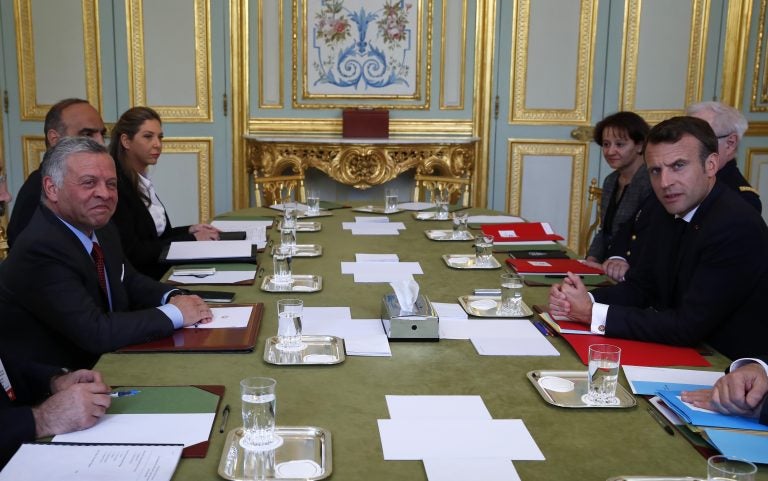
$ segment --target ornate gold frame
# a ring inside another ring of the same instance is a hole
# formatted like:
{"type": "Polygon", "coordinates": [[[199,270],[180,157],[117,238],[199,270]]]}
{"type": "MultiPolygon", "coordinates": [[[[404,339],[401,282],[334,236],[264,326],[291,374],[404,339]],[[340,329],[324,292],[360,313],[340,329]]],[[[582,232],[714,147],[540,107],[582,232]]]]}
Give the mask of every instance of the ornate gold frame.
{"type": "Polygon", "coordinates": [[[445,82],[446,34],[447,29],[446,16],[447,7],[449,2],[443,1],[442,5],[441,50],[441,59],[440,92],[439,94],[440,110],[464,110],[465,73],[466,67],[466,46],[467,16],[467,0],[461,0],[461,18],[460,22],[461,28],[459,37],[461,46],[459,65],[460,84],[459,87],[459,103],[455,106],[446,106],[444,96],[445,82]]]}
{"type": "Polygon", "coordinates": [[[22,138],[23,160],[23,170],[25,180],[29,175],[30,173],[39,168],[42,157],[46,150],[45,141],[45,137],[41,135],[24,135],[22,138]]]}
{"type": "MultiPolygon", "coordinates": [[[[747,180],[751,183],[752,181],[752,169],[754,165],[764,164],[768,164],[768,159],[764,162],[754,162],[753,158],[758,155],[764,155],[768,156],[768,147],[753,147],[747,149],[746,154],[746,159],[744,175],[747,180]]],[[[757,188],[757,183],[751,185],[757,188]]]]}
{"type": "Polygon", "coordinates": [[[509,124],[560,124],[566,122],[570,124],[588,124],[590,120],[593,68],[594,40],[596,32],[597,0],[580,0],[581,15],[579,21],[579,37],[576,86],[576,104],[574,109],[530,109],[525,106],[527,87],[528,40],[530,7],[533,0],[518,0],[515,5],[510,65],[511,70],[510,74],[512,90],[509,94],[509,124]]]}
{"type": "MultiPolygon", "coordinates": [[[[742,104],[744,83],[746,69],[750,27],[752,15],[752,0],[731,0],[727,3],[728,9],[727,13],[726,38],[724,44],[724,51],[722,69],[722,102],[740,109],[742,104]]],[[[766,0],[762,0],[764,5],[766,0]]]]}
{"type": "MultiPolygon", "coordinates": [[[[263,100],[264,69],[263,54],[265,41],[262,33],[264,21],[263,10],[263,5],[265,0],[258,0],[258,21],[259,27],[258,54],[259,76],[259,109],[282,109],[284,105],[284,44],[282,36],[278,39],[279,61],[279,69],[278,73],[279,79],[279,103],[275,105],[271,104],[265,104],[263,100]]],[[[277,2],[278,10],[278,22],[281,27],[284,21],[284,13],[283,2],[280,0],[272,0],[277,2]]]]}
{"type": "Polygon", "coordinates": [[[751,99],[750,100],[750,110],[753,112],[768,112],[768,37],[766,37],[766,16],[768,8],[768,0],[761,0],[759,17],[757,42],[755,52],[753,71],[751,99]],[[760,86],[762,79],[762,89],[760,86]]]}
{"type": "MultiPolygon", "coordinates": [[[[196,104],[192,106],[151,106],[162,116],[164,121],[170,121],[182,123],[206,121],[211,122],[213,118],[211,104],[211,59],[209,50],[210,40],[210,7],[207,0],[194,0],[195,38],[195,76],[196,104]]],[[[144,51],[143,0],[125,0],[126,6],[127,40],[129,47],[128,63],[129,73],[129,100],[131,105],[147,105],[144,51]]]]}
{"type": "Polygon", "coordinates": [[[209,222],[212,218],[212,213],[215,212],[214,206],[213,179],[213,172],[211,162],[211,154],[213,150],[213,139],[209,137],[198,137],[170,138],[166,137],[163,142],[163,153],[197,153],[198,192],[200,203],[198,209],[200,222],[209,222]]]}
{"type": "MultiPolygon", "coordinates": [[[[622,69],[620,76],[620,95],[619,104],[622,110],[634,111],[641,115],[650,123],[656,123],[669,117],[680,114],[680,110],[641,110],[636,108],[635,104],[636,84],[637,78],[636,73],[638,54],[642,0],[625,0],[625,12],[626,17],[623,42],[624,48],[621,61],[622,69]]],[[[688,72],[686,82],[686,98],[684,104],[688,105],[696,102],[702,98],[702,82],[704,67],[704,51],[706,47],[707,30],[709,21],[709,0],[693,0],[690,45],[688,56],[688,72]]]]}
{"type": "Polygon", "coordinates": [[[588,157],[588,144],[579,142],[559,141],[519,140],[508,140],[507,181],[507,211],[514,215],[520,215],[522,190],[523,168],[523,157],[527,155],[542,156],[571,156],[572,162],[570,204],[568,231],[568,248],[578,252],[579,244],[579,232],[583,210],[583,195],[586,178],[586,164],[588,157]]]}
{"type": "MultiPolygon", "coordinates": [[[[52,104],[37,104],[35,59],[34,58],[33,23],[31,8],[31,0],[14,0],[14,14],[16,27],[16,40],[17,56],[19,60],[18,79],[20,99],[20,114],[21,120],[43,120],[52,104]]],[[[83,33],[83,58],[85,70],[86,98],[100,112],[102,108],[100,45],[98,6],[98,0],[81,0],[83,33]]]]}

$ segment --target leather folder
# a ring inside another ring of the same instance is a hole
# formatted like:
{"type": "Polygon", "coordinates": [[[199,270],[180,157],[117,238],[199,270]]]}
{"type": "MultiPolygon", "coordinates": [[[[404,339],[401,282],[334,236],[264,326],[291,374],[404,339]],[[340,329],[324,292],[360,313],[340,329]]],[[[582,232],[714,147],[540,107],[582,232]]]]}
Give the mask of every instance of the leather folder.
{"type": "Polygon", "coordinates": [[[166,259],[171,245],[164,247],[159,257],[159,263],[172,265],[187,264],[210,263],[249,263],[256,264],[258,263],[257,259],[258,247],[254,244],[251,251],[251,255],[246,257],[233,257],[211,258],[202,258],[166,259]]]}

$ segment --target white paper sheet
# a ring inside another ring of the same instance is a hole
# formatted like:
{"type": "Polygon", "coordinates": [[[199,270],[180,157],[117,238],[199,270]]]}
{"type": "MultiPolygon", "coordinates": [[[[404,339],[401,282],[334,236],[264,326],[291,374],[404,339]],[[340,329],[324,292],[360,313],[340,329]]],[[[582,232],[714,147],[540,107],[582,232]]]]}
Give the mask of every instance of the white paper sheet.
{"type": "Polygon", "coordinates": [[[391,419],[411,419],[440,418],[456,419],[458,417],[465,419],[492,420],[491,416],[481,397],[476,395],[385,395],[389,414],[391,419]]]}
{"type": "Polygon", "coordinates": [[[525,426],[522,420],[509,419],[497,420],[469,420],[455,419],[449,422],[444,419],[379,419],[378,423],[384,456],[384,460],[418,460],[428,458],[501,458],[515,460],[544,460],[543,455],[525,426]]]}
{"type": "Polygon", "coordinates": [[[515,216],[497,215],[476,215],[468,217],[468,223],[473,224],[491,224],[508,223],[525,222],[525,220],[520,217],[515,216]]]}
{"type": "Polygon", "coordinates": [[[211,308],[213,315],[213,321],[209,323],[190,326],[185,327],[188,329],[206,329],[229,328],[243,328],[247,327],[249,321],[253,310],[253,306],[235,306],[231,307],[217,307],[211,308]]]}
{"type": "Polygon", "coordinates": [[[252,245],[250,241],[246,240],[239,241],[194,241],[172,242],[167,255],[168,260],[210,259],[219,259],[232,258],[251,257],[252,253],[252,245]]]}
{"type": "Polygon", "coordinates": [[[377,254],[355,253],[356,262],[399,262],[399,256],[396,254],[377,254]]]}
{"type": "Polygon", "coordinates": [[[548,340],[540,334],[538,338],[521,338],[517,339],[507,338],[470,338],[476,350],[480,355],[511,356],[559,356],[560,354],[548,340]]]}
{"type": "Polygon", "coordinates": [[[466,481],[471,480],[494,481],[522,481],[512,463],[507,459],[495,458],[460,459],[440,458],[423,459],[426,474],[429,481],[466,481]]]}
{"type": "Polygon", "coordinates": [[[358,236],[381,235],[400,235],[398,228],[392,224],[356,224],[350,229],[352,235],[358,236]]]}
{"type": "Polygon", "coordinates": [[[218,229],[224,232],[236,232],[241,231],[245,232],[247,240],[260,249],[265,248],[267,241],[267,237],[266,232],[267,228],[273,224],[273,221],[267,221],[263,220],[257,221],[250,221],[234,220],[230,221],[224,220],[214,220],[211,224],[218,229]]]}
{"type": "Polygon", "coordinates": [[[447,339],[493,338],[530,339],[534,339],[542,336],[541,332],[536,329],[530,321],[517,319],[478,319],[474,318],[463,321],[461,320],[448,320],[444,323],[440,318],[440,337],[447,339]]]}
{"type": "Polygon", "coordinates": [[[355,282],[371,282],[375,283],[388,282],[405,279],[412,280],[413,278],[412,274],[423,274],[420,264],[416,262],[341,262],[341,270],[342,274],[354,274],[354,278],[355,282]]]}
{"type": "Polygon", "coordinates": [[[649,399],[650,403],[671,423],[678,426],[686,423],[672,410],[657,396],[654,396],[649,399]]]}
{"type": "Polygon", "coordinates": [[[347,229],[351,227],[345,227],[343,226],[358,223],[389,223],[389,217],[385,216],[355,216],[355,222],[343,222],[342,224],[344,229],[347,229]]]}
{"type": "Polygon", "coordinates": [[[86,443],[129,443],[182,444],[186,447],[208,440],[214,418],[216,413],[187,413],[185,414],[107,414],[94,426],[85,430],[66,434],[58,435],[53,438],[53,442],[86,443]]]}
{"type": "Polygon", "coordinates": [[[635,383],[649,383],[653,385],[658,385],[658,390],[682,390],[674,385],[692,385],[713,386],[718,379],[725,374],[719,371],[709,371],[686,369],[679,369],[623,365],[622,367],[629,383],[634,393],[637,393],[635,383]]]}
{"type": "Polygon", "coordinates": [[[253,280],[256,274],[256,270],[230,271],[226,271],[217,269],[215,274],[203,277],[171,275],[168,280],[186,285],[203,284],[207,285],[216,284],[224,284],[229,285],[244,281],[253,280]]]}
{"type": "Polygon", "coordinates": [[[431,302],[436,311],[441,323],[445,319],[465,320],[468,319],[468,315],[458,303],[447,303],[431,302]]]}
{"type": "Polygon", "coordinates": [[[398,208],[402,210],[419,211],[428,209],[436,207],[434,203],[413,201],[414,202],[404,202],[398,204],[398,208]]]}
{"type": "Polygon", "coordinates": [[[392,357],[392,355],[388,339],[385,333],[380,334],[366,335],[357,335],[344,338],[346,351],[346,355],[353,356],[392,357]]]}

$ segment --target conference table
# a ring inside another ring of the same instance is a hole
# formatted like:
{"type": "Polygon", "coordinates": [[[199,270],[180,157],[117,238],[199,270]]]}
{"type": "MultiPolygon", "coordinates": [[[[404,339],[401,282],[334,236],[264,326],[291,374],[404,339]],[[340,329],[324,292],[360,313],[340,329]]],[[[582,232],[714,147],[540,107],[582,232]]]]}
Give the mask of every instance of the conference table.
{"type": "MultiPolygon", "coordinates": [[[[414,276],[422,292],[433,302],[456,302],[459,296],[472,294],[474,288],[498,288],[501,270],[462,270],[449,268],[440,257],[444,254],[473,254],[472,242],[435,242],[424,236],[427,229],[451,229],[451,221],[419,221],[409,211],[389,215],[390,221],[403,222],[407,228],[395,236],[354,236],[340,224],[366,214],[347,209],[331,210],[332,216],[311,219],[323,223],[320,232],[298,232],[298,244],[321,244],[322,256],[310,258],[293,258],[293,273],[322,275],[323,290],[313,293],[271,293],[260,291],[261,278],[249,286],[205,286],[201,289],[236,291],[235,303],[263,303],[265,307],[255,350],[243,353],[177,353],[109,354],[102,356],[96,367],[111,385],[225,385],[226,391],[220,404],[232,407],[226,431],[240,425],[239,380],[251,376],[266,376],[277,380],[277,426],[315,426],[329,430],[332,436],[332,481],[427,480],[422,461],[384,461],[377,420],[389,418],[385,395],[480,395],[494,419],[522,419],[545,457],[545,461],[517,461],[513,463],[522,480],[604,480],[621,475],[668,476],[692,476],[706,479],[706,461],[681,434],[670,435],[647,413],[648,402],[640,397],[633,409],[565,409],[547,404],[525,376],[531,370],[587,370],[570,346],[560,337],[548,337],[560,355],[551,357],[480,356],[468,340],[441,340],[437,342],[390,342],[392,357],[347,356],[343,364],[283,367],[263,361],[265,340],[277,333],[276,301],[290,296],[303,299],[305,306],[349,306],[353,319],[380,318],[382,296],[393,291],[387,283],[354,283],[352,275],[341,275],[341,261],[355,261],[355,253],[397,253],[401,261],[419,261],[424,274],[414,276]]],[[[227,432],[220,434],[221,411],[215,421],[206,458],[182,458],[173,480],[183,481],[221,479],[217,473],[227,432]]],[[[523,300],[529,305],[546,303],[548,287],[524,287],[523,300]]],[[[248,208],[220,218],[245,219],[254,216],[278,216],[279,212],[265,208],[248,208]]],[[[729,360],[716,353],[708,357],[714,371],[726,368],[729,360]]],[[[266,252],[258,255],[267,276],[273,270],[270,255],[266,252]]],[[[761,466],[757,479],[768,480],[768,468],[761,466]]],[[[279,231],[269,228],[267,237],[279,242],[279,231]]],[[[468,209],[470,215],[495,213],[485,209],[468,209]]],[[[618,382],[629,388],[622,372],[618,382]]],[[[503,263],[506,254],[497,253],[495,257],[503,263]]]]}

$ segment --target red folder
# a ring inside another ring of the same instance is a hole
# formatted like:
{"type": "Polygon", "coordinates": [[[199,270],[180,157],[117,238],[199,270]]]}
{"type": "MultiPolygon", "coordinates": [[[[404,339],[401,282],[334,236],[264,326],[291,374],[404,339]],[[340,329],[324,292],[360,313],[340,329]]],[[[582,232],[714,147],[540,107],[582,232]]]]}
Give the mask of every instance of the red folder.
{"type": "Polygon", "coordinates": [[[568,271],[578,275],[601,275],[605,273],[600,269],[591,267],[575,259],[516,259],[508,258],[505,262],[516,271],[521,274],[534,274],[565,275],[568,271]]]}
{"type": "Polygon", "coordinates": [[[485,235],[490,235],[494,237],[494,243],[503,243],[518,242],[520,243],[542,241],[554,241],[563,240],[563,238],[552,231],[548,223],[536,222],[538,223],[520,223],[498,224],[482,225],[481,229],[485,235]]]}
{"type": "Polygon", "coordinates": [[[674,366],[708,366],[712,365],[694,348],[668,345],[634,340],[621,339],[598,335],[568,334],[562,334],[563,338],[570,344],[584,364],[588,365],[588,352],[590,344],[612,344],[621,348],[621,364],[653,367],[674,366]]]}

